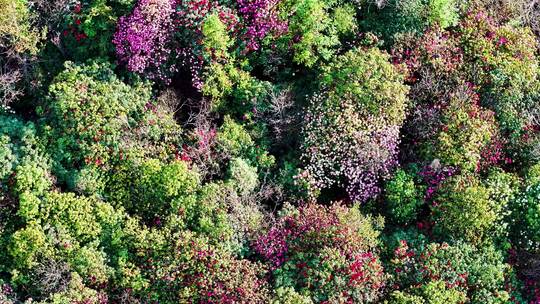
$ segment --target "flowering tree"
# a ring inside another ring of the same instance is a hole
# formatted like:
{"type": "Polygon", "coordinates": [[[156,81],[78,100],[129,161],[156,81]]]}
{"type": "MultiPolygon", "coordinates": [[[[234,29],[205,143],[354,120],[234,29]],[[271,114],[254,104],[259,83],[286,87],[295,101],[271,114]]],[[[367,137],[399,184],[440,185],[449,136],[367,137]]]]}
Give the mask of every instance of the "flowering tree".
{"type": "Polygon", "coordinates": [[[270,34],[277,36],[287,31],[287,22],[281,19],[277,7],[281,0],[237,0],[239,12],[243,19],[243,21],[246,26],[245,32],[243,35],[247,50],[258,50],[260,46],[260,41],[270,34]]]}
{"type": "Polygon", "coordinates": [[[165,65],[170,58],[172,50],[170,46],[175,25],[173,21],[176,5],[176,0],[139,0],[131,15],[119,18],[118,29],[113,38],[113,42],[116,47],[116,51],[119,61],[126,64],[128,69],[134,72],[141,73],[145,72],[149,78],[158,79],[165,81],[169,80],[168,76],[172,73],[176,71],[174,65],[165,65]]]}
{"type": "Polygon", "coordinates": [[[476,303],[508,303],[510,297],[505,288],[505,278],[504,274],[509,265],[503,262],[503,256],[491,246],[475,247],[467,243],[459,242],[454,245],[450,245],[446,243],[426,243],[424,238],[416,236],[412,239],[405,237],[398,237],[399,241],[395,247],[389,266],[389,272],[393,274],[391,281],[394,285],[394,290],[400,292],[394,292],[393,297],[418,297],[425,300],[432,298],[436,300],[446,299],[450,303],[461,303],[469,301],[476,303]],[[434,297],[438,293],[441,297],[434,297]]]}
{"type": "Polygon", "coordinates": [[[322,80],[323,90],[312,98],[306,117],[304,129],[303,158],[306,163],[306,169],[302,176],[308,180],[315,189],[323,189],[334,186],[346,187],[350,200],[364,201],[377,195],[380,190],[377,184],[379,178],[388,176],[397,163],[396,158],[400,127],[405,117],[407,87],[402,84],[403,77],[394,66],[388,63],[388,56],[376,49],[363,50],[358,49],[347,52],[327,68],[322,80]],[[339,129],[339,135],[335,134],[339,129]]]}
{"type": "Polygon", "coordinates": [[[283,213],[274,226],[254,243],[255,250],[269,265],[273,271],[276,288],[292,288],[302,295],[309,296],[315,302],[333,301],[344,302],[356,302],[369,303],[376,302],[384,285],[383,269],[376,253],[377,239],[378,233],[373,226],[374,221],[370,218],[362,215],[356,207],[348,208],[337,204],[327,207],[314,204],[309,204],[301,207],[297,211],[289,210],[283,213]]]}

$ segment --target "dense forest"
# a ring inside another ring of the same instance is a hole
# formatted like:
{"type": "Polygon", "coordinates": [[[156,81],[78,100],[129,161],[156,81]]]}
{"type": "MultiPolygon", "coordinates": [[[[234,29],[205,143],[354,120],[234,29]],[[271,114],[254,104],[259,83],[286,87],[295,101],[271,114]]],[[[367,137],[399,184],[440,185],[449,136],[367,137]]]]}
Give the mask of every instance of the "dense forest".
{"type": "Polygon", "coordinates": [[[0,304],[207,303],[331,304],[344,303],[429,304],[540,304],[540,0],[0,0],[0,304]]]}

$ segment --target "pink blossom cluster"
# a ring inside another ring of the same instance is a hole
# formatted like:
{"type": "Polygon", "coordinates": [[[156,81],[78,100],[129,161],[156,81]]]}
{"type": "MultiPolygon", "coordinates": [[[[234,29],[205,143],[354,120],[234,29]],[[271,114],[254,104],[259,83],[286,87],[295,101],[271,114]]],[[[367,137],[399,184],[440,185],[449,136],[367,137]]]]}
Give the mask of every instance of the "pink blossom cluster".
{"type": "Polygon", "coordinates": [[[243,36],[248,50],[258,50],[260,46],[260,40],[264,39],[267,35],[271,33],[277,36],[281,35],[287,31],[287,22],[279,18],[276,7],[281,0],[237,0],[240,15],[243,17],[245,26],[246,28],[243,36]]]}
{"type": "Polygon", "coordinates": [[[174,29],[173,15],[175,11],[176,4],[176,0],[139,0],[131,15],[120,18],[117,26],[117,30],[113,37],[113,42],[116,47],[116,52],[120,62],[126,64],[129,70],[138,73],[145,73],[151,79],[158,79],[168,83],[169,80],[168,75],[176,71],[174,65],[167,65],[166,63],[170,58],[172,50],[170,45],[174,29]]]}
{"type": "Polygon", "coordinates": [[[376,245],[376,241],[368,236],[373,232],[370,219],[364,217],[355,209],[336,204],[327,207],[312,203],[300,207],[296,210],[281,216],[275,226],[266,234],[258,238],[254,245],[254,250],[270,264],[270,268],[278,281],[280,276],[293,279],[290,283],[298,289],[310,289],[314,297],[330,298],[337,295],[342,299],[346,299],[344,303],[357,303],[362,300],[375,303],[386,281],[383,267],[378,256],[373,250],[376,245]]]}
{"type": "Polygon", "coordinates": [[[202,86],[201,74],[205,63],[202,51],[202,26],[207,17],[211,14],[217,14],[228,30],[233,33],[237,31],[238,18],[233,10],[220,5],[217,1],[205,0],[139,0],[131,14],[120,18],[113,40],[119,62],[125,64],[130,71],[142,74],[151,79],[160,80],[166,84],[170,83],[172,75],[179,71],[179,67],[184,67],[191,73],[193,86],[200,90],[202,86]]]}
{"type": "Polygon", "coordinates": [[[308,250],[314,250],[311,247],[314,242],[337,248],[344,254],[351,257],[359,252],[362,252],[369,247],[355,228],[355,222],[343,222],[341,217],[349,212],[347,208],[338,204],[328,207],[315,204],[308,204],[298,208],[298,212],[281,217],[277,223],[264,235],[258,238],[254,243],[254,248],[257,253],[270,262],[273,267],[277,268],[287,261],[289,252],[294,252],[308,250]]]}
{"type": "MultiPolygon", "coordinates": [[[[334,186],[345,187],[349,200],[362,202],[375,197],[380,193],[379,183],[381,179],[388,178],[397,164],[398,146],[400,142],[400,126],[393,125],[377,127],[374,126],[382,125],[382,118],[374,116],[361,117],[348,111],[327,109],[318,106],[313,112],[306,115],[307,122],[305,144],[307,151],[303,156],[307,164],[305,176],[311,185],[317,189],[324,189],[334,186]],[[337,130],[348,130],[337,136],[333,133],[337,130]],[[327,113],[334,110],[336,113],[327,113]],[[366,127],[369,123],[370,127],[366,127]]],[[[315,104],[320,97],[315,96],[315,104]]],[[[343,104],[344,109],[349,105],[343,104]]]]}
{"type": "Polygon", "coordinates": [[[369,287],[375,290],[384,287],[383,280],[373,280],[373,282],[370,282],[373,277],[377,277],[381,278],[383,275],[383,268],[377,256],[370,252],[364,252],[355,256],[353,261],[350,265],[348,270],[349,274],[349,279],[348,286],[361,286],[367,283],[372,283],[372,286],[369,287]]]}
{"type": "Polygon", "coordinates": [[[467,288],[468,280],[468,273],[459,269],[450,263],[435,265],[438,267],[428,266],[438,262],[437,256],[441,255],[444,259],[444,252],[449,249],[449,245],[446,243],[439,244],[435,243],[428,247],[423,252],[409,247],[408,243],[404,240],[401,240],[399,246],[394,252],[394,258],[392,262],[394,265],[394,271],[399,276],[404,277],[408,274],[414,273],[415,277],[419,284],[429,281],[443,279],[447,288],[467,288]]]}
{"type": "Polygon", "coordinates": [[[512,159],[506,156],[505,151],[504,153],[505,144],[502,140],[497,138],[497,139],[491,141],[488,145],[484,146],[481,152],[481,158],[477,166],[478,171],[486,170],[495,166],[506,164],[512,164],[512,159]]]}
{"type": "Polygon", "coordinates": [[[348,181],[347,192],[351,201],[358,201],[363,202],[380,194],[379,179],[384,179],[389,177],[398,164],[397,158],[400,132],[398,126],[391,126],[370,134],[366,139],[370,139],[363,145],[358,145],[348,158],[345,159],[343,164],[345,175],[348,181]]]}
{"type": "Polygon", "coordinates": [[[228,253],[208,244],[205,240],[189,238],[179,240],[173,255],[159,259],[150,259],[146,266],[151,276],[152,285],[148,294],[150,298],[156,295],[167,295],[176,302],[211,303],[268,303],[268,284],[263,275],[265,270],[260,263],[253,263],[247,260],[237,259],[228,253]]]}
{"type": "Polygon", "coordinates": [[[439,188],[442,183],[447,179],[459,173],[457,169],[452,167],[436,168],[432,165],[424,167],[424,168],[420,173],[424,180],[427,186],[425,197],[426,201],[432,199],[436,192],[439,188]]]}

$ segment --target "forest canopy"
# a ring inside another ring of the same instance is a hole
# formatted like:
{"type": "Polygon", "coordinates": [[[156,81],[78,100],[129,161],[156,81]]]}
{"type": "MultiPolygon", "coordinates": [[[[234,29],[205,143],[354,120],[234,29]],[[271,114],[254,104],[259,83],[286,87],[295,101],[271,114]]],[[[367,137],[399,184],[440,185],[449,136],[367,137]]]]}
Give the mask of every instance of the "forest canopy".
{"type": "Polygon", "coordinates": [[[531,0],[0,0],[0,304],[213,303],[325,304],[350,303],[421,304],[540,304],[540,2],[531,0]]]}

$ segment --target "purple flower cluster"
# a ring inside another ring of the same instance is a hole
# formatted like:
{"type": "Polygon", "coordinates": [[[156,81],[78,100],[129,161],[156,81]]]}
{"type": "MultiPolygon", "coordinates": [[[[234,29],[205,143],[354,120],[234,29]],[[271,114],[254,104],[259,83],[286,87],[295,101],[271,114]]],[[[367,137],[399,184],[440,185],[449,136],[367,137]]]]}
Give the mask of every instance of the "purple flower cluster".
{"type": "Polygon", "coordinates": [[[424,180],[427,185],[426,193],[425,195],[425,199],[428,200],[432,199],[434,195],[439,188],[442,183],[447,179],[457,174],[458,170],[452,167],[438,168],[439,164],[437,162],[439,161],[434,161],[434,164],[425,167],[420,173],[424,180]]]}
{"type": "Polygon", "coordinates": [[[345,158],[343,163],[344,173],[348,181],[347,190],[349,197],[352,201],[358,201],[362,202],[377,196],[380,193],[379,178],[388,178],[398,164],[397,157],[400,132],[398,126],[391,126],[370,134],[371,135],[366,137],[365,144],[356,146],[354,150],[349,157],[345,158]]]}
{"type": "Polygon", "coordinates": [[[164,64],[170,59],[172,49],[169,44],[171,40],[174,29],[173,15],[175,11],[176,4],[176,0],[139,0],[131,15],[120,18],[117,30],[113,38],[113,42],[116,47],[116,52],[120,62],[126,64],[129,70],[138,73],[145,73],[150,79],[158,79],[168,83],[168,75],[176,71],[174,65],[168,65],[164,64]]]}
{"type": "Polygon", "coordinates": [[[238,0],[239,12],[243,18],[246,29],[244,35],[244,39],[248,50],[258,50],[260,46],[260,40],[264,39],[270,32],[278,36],[286,32],[288,27],[286,21],[280,19],[278,15],[276,7],[280,0],[238,0]]]}
{"type": "Polygon", "coordinates": [[[235,11],[219,4],[216,0],[139,0],[131,14],[120,18],[116,32],[113,38],[113,43],[116,47],[116,53],[120,63],[125,64],[130,71],[142,74],[149,78],[169,84],[172,75],[182,67],[190,72],[193,86],[200,91],[202,87],[202,72],[206,63],[202,50],[202,26],[207,17],[212,14],[216,14],[232,34],[237,32],[238,17],[235,11]]]}
{"type": "Polygon", "coordinates": [[[276,268],[282,265],[286,260],[286,254],[288,250],[287,242],[287,238],[292,232],[291,230],[285,227],[273,226],[264,237],[262,237],[255,241],[254,246],[255,251],[259,253],[265,260],[269,261],[272,266],[276,268]]]}
{"type": "MultiPolygon", "coordinates": [[[[303,157],[307,161],[306,171],[302,177],[307,179],[310,184],[317,189],[322,189],[334,186],[345,187],[349,200],[363,202],[378,195],[381,190],[379,184],[380,180],[388,178],[397,166],[397,154],[399,150],[400,136],[400,126],[387,126],[372,130],[363,130],[359,128],[353,132],[344,132],[339,136],[332,135],[335,129],[346,130],[352,126],[356,126],[360,120],[355,116],[349,117],[346,111],[330,125],[323,108],[319,113],[307,113],[306,120],[308,124],[306,130],[306,141],[309,153],[305,153],[303,157]]],[[[374,121],[378,118],[369,117],[370,121],[374,121]]]]}

